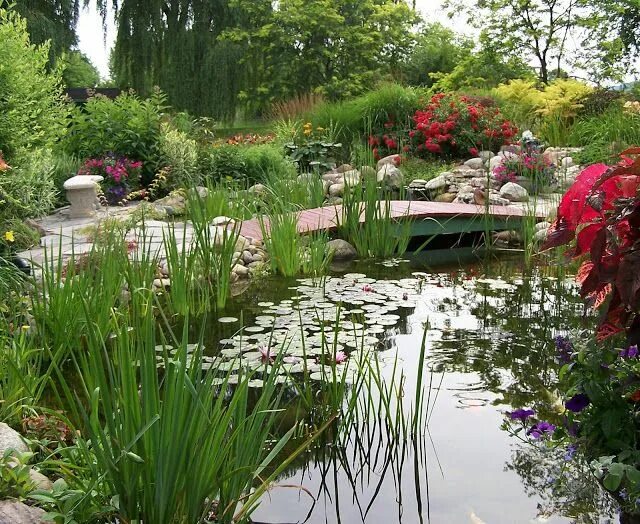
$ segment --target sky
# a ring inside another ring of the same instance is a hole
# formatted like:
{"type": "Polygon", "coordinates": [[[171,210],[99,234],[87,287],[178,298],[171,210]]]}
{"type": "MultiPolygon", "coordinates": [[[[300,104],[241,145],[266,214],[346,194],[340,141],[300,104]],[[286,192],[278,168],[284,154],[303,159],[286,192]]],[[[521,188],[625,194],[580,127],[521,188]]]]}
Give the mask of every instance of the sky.
{"type": "MultiPolygon", "coordinates": [[[[92,2],[89,7],[81,11],[77,28],[80,50],[87,55],[92,62],[98,69],[103,78],[107,78],[109,74],[108,61],[110,50],[114,43],[116,34],[114,21],[111,12],[107,24],[106,38],[103,30],[102,21],[92,2]]],[[[450,20],[442,8],[442,0],[417,0],[416,5],[426,21],[432,22],[437,20],[459,32],[473,32],[462,18],[457,18],[450,20]]]]}

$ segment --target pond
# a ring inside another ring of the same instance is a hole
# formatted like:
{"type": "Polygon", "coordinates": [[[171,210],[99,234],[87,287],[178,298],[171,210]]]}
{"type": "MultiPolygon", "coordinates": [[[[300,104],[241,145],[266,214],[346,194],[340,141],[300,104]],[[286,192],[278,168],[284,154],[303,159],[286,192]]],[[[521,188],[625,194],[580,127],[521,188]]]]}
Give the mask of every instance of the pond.
{"type": "MultiPolygon", "coordinates": [[[[553,336],[582,325],[582,304],[572,280],[556,267],[539,267],[523,272],[516,259],[494,258],[477,261],[469,249],[433,251],[420,260],[402,261],[388,265],[356,264],[332,273],[322,291],[309,292],[309,281],[268,278],[233,301],[229,314],[242,319],[243,325],[268,327],[267,314],[293,317],[305,308],[305,292],[321,307],[340,299],[335,289],[353,293],[340,306],[366,315],[362,328],[373,327],[381,317],[384,330],[374,326],[385,379],[392,383],[402,371],[401,402],[408,412],[414,404],[423,336],[425,343],[425,409],[416,438],[394,438],[376,416],[361,417],[353,428],[345,446],[335,446],[329,441],[317,441],[312,450],[293,462],[268,493],[253,516],[254,523],[431,522],[437,523],[614,522],[616,513],[609,499],[603,495],[578,456],[568,461],[565,452],[522,442],[504,430],[505,412],[530,405],[536,399],[548,397],[552,419],[557,366],[553,336]],[[410,307],[396,307],[403,298],[384,296],[371,307],[359,296],[370,292],[383,294],[398,284],[410,307]],[[384,310],[376,319],[375,306],[384,310]]],[[[233,334],[239,325],[218,324],[219,332],[211,333],[208,347],[233,334]]],[[[258,341],[270,331],[257,329],[252,334],[258,341]]],[[[284,321],[275,328],[292,333],[291,325],[284,321]]]]}

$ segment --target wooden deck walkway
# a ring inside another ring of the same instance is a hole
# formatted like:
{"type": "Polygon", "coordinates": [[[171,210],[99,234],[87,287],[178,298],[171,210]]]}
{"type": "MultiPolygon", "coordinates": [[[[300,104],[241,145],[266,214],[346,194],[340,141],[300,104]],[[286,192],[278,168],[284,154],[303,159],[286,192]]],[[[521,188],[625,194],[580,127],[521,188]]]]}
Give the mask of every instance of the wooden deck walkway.
{"type": "MultiPolygon", "coordinates": [[[[485,230],[486,207],[480,205],[421,201],[391,201],[391,213],[394,218],[412,220],[411,236],[426,236],[437,234],[462,233],[485,230]]],[[[304,210],[298,214],[298,231],[302,234],[323,230],[328,231],[338,228],[342,213],[341,205],[304,210]]],[[[522,218],[529,214],[521,208],[512,206],[489,206],[488,210],[491,230],[497,231],[517,228],[522,218]]],[[[241,222],[240,233],[246,237],[263,240],[263,235],[258,218],[241,222]]],[[[536,220],[542,220],[547,217],[543,212],[536,212],[536,220]]],[[[265,217],[265,224],[268,229],[268,221],[265,217]]],[[[365,221],[362,215],[360,221],[365,221]]]]}

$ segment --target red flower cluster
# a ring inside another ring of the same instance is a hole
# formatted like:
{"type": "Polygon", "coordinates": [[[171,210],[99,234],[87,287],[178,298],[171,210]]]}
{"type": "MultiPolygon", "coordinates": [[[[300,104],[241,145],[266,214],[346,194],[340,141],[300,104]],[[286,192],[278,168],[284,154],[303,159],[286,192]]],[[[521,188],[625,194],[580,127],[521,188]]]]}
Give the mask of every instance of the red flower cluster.
{"type": "MultiPolygon", "coordinates": [[[[578,271],[577,280],[581,285],[581,294],[594,309],[606,303],[604,314],[598,328],[598,338],[603,339],[625,330],[633,340],[640,333],[640,156],[631,159],[623,156],[623,162],[611,168],[603,164],[596,164],[584,170],[564,196],[558,208],[558,216],[543,248],[550,248],[576,241],[569,254],[574,257],[586,257],[578,271]]],[[[624,151],[623,155],[640,155],[639,147],[624,151]]]]}
{"type": "Polygon", "coordinates": [[[401,151],[406,152],[410,151],[410,147],[406,143],[406,138],[407,130],[391,121],[384,123],[384,129],[375,134],[369,136],[368,142],[373,151],[374,158],[376,161],[387,156],[400,153],[401,151]]]}
{"type": "Polygon", "coordinates": [[[432,154],[455,156],[477,155],[480,149],[496,150],[502,145],[509,143],[518,131],[516,127],[502,116],[498,108],[484,105],[477,100],[470,97],[442,93],[433,96],[425,110],[418,110],[413,117],[415,128],[408,133],[413,145],[414,154],[421,156],[432,154]]]}

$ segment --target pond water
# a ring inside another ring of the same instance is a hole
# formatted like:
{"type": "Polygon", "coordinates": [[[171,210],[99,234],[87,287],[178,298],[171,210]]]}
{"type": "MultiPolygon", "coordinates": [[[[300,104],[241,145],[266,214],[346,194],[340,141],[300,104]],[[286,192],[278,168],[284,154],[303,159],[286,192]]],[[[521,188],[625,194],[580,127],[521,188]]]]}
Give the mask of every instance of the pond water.
{"type": "MultiPolygon", "coordinates": [[[[265,523],[472,523],[505,523],[617,522],[616,510],[598,488],[579,458],[567,462],[562,451],[526,444],[509,435],[502,427],[506,411],[531,405],[534,400],[544,398],[553,406],[557,366],[553,337],[582,324],[582,304],[571,278],[558,275],[558,267],[541,267],[523,272],[516,259],[493,258],[481,261],[471,258],[471,250],[447,250],[389,267],[371,264],[353,265],[333,273],[326,294],[307,297],[317,305],[331,301],[331,293],[346,280],[356,302],[346,306],[371,312],[359,299],[358,288],[373,293],[400,285],[411,308],[396,307],[403,298],[384,296],[376,304],[383,309],[384,329],[373,328],[381,342],[377,348],[386,363],[381,373],[389,382],[397,379],[396,363],[404,375],[401,401],[408,410],[413,405],[423,339],[425,343],[426,414],[415,439],[394,439],[376,417],[364,418],[356,424],[345,448],[320,440],[311,451],[294,461],[252,515],[254,522],[265,523]]],[[[277,316],[307,299],[298,297],[308,282],[273,278],[265,280],[235,300],[228,315],[240,317],[246,327],[264,321],[265,309],[277,316]]],[[[218,331],[210,335],[212,346],[239,327],[218,323],[218,331]]],[[[363,326],[376,326],[376,316],[363,317],[363,326]]]]}

